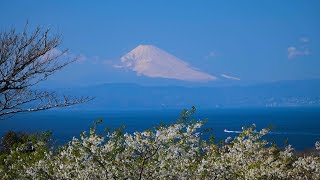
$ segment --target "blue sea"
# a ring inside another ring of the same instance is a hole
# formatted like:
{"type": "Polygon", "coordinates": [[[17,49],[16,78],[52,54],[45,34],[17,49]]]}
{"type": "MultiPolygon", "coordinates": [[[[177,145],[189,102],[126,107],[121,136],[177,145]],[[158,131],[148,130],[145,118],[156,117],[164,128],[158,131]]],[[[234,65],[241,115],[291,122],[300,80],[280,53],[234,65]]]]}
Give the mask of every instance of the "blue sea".
{"type": "MultiPolygon", "coordinates": [[[[271,133],[264,138],[276,142],[279,147],[284,147],[286,140],[298,150],[303,150],[313,148],[315,142],[320,140],[320,108],[242,108],[240,109],[198,109],[191,118],[198,120],[206,119],[206,123],[203,128],[213,128],[212,132],[204,134],[203,138],[209,137],[209,135],[213,135],[217,142],[223,140],[229,136],[233,136],[237,135],[236,131],[241,131],[242,126],[248,126],[255,124],[258,130],[265,127],[271,127],[271,133]],[[226,128],[229,133],[223,132],[226,128]]],[[[88,131],[89,127],[92,126],[93,122],[99,118],[104,120],[99,126],[98,130],[102,132],[105,127],[114,128],[118,128],[125,124],[125,131],[128,132],[140,131],[151,128],[162,123],[173,123],[179,118],[182,110],[178,110],[130,110],[82,111],[52,110],[43,112],[27,113],[15,115],[9,119],[0,121],[0,134],[2,135],[9,130],[29,132],[43,131],[48,130],[52,131],[55,140],[57,144],[64,144],[74,136],[78,137],[81,132],[85,130],[88,131]]]]}

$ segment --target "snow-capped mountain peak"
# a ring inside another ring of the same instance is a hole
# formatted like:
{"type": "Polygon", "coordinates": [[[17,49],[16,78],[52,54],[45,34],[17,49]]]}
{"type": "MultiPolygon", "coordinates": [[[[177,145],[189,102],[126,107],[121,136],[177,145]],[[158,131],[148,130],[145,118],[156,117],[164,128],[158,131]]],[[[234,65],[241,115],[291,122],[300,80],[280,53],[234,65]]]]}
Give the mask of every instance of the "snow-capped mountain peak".
{"type": "Polygon", "coordinates": [[[184,61],[152,45],[139,45],[131,51],[125,55],[121,57],[121,67],[130,69],[134,71],[139,75],[142,75],[153,78],[163,78],[176,79],[186,81],[207,81],[214,80],[217,78],[207,73],[203,72],[193,67],[184,61]]]}

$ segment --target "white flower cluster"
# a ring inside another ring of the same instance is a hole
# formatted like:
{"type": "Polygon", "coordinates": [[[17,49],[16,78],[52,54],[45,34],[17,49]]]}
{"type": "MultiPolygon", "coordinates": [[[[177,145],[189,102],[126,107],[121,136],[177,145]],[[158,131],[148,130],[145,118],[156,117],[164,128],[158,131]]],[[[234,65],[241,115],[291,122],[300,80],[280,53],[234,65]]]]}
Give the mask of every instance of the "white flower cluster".
{"type": "MultiPolygon", "coordinates": [[[[43,145],[35,146],[35,151],[27,155],[23,154],[18,148],[12,151],[5,159],[8,167],[0,167],[0,179],[106,179],[320,179],[320,157],[316,154],[301,156],[296,156],[291,145],[281,150],[261,138],[268,132],[266,128],[257,133],[254,126],[243,129],[243,133],[234,138],[228,138],[224,144],[217,144],[199,139],[199,130],[204,123],[200,122],[184,123],[180,122],[167,126],[161,126],[155,129],[131,134],[127,133],[122,133],[122,129],[111,132],[104,136],[98,135],[93,127],[88,135],[82,132],[81,139],[74,138],[66,145],[57,150],[39,151],[43,145]]],[[[319,149],[320,144],[318,141],[315,148],[319,149]]]]}

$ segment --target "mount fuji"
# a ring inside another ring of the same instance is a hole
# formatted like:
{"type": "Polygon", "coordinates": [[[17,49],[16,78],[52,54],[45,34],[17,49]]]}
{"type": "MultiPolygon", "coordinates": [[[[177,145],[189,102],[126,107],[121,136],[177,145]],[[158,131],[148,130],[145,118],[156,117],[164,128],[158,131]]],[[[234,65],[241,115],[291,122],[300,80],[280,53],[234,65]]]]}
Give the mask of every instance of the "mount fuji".
{"type": "Polygon", "coordinates": [[[130,69],[138,74],[136,75],[141,75],[152,78],[160,78],[173,79],[185,81],[190,81],[195,82],[199,81],[205,82],[212,81],[217,79],[217,77],[207,73],[201,71],[193,67],[186,62],[152,45],[139,45],[131,51],[125,55],[121,57],[121,64],[114,67],[130,69]]]}

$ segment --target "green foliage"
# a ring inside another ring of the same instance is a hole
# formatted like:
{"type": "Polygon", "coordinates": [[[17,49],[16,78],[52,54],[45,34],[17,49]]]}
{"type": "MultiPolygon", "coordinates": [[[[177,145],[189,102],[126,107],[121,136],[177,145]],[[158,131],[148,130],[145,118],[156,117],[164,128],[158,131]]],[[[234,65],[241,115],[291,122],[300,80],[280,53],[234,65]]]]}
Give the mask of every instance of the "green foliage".
{"type": "MultiPolygon", "coordinates": [[[[213,136],[209,141],[201,140],[199,136],[203,133],[211,132],[211,130],[201,130],[204,121],[196,121],[191,118],[195,111],[194,107],[181,113],[181,117],[175,124],[161,124],[157,127],[140,132],[135,132],[131,134],[124,132],[124,126],[114,130],[108,129],[105,135],[98,134],[95,127],[103,121],[99,118],[90,129],[89,133],[85,132],[81,133],[81,139],[73,138],[69,143],[54,150],[49,144],[52,135],[48,132],[40,134],[8,133],[4,137],[7,150],[1,151],[0,178],[5,179],[317,179],[320,175],[320,157],[316,153],[303,156],[296,156],[292,147],[288,145],[283,151],[262,138],[270,130],[266,129],[256,131],[255,126],[245,127],[239,136],[232,138],[228,138],[223,142],[215,143],[213,136]],[[32,151],[23,150],[31,141],[32,151]]],[[[320,143],[316,142],[316,149],[320,150],[320,143]]]]}
{"type": "Polygon", "coordinates": [[[15,177],[19,177],[17,173],[19,169],[24,169],[22,168],[34,166],[32,165],[45,157],[45,153],[49,152],[53,148],[52,132],[48,131],[40,133],[31,133],[8,131],[1,139],[0,148],[1,146],[0,155],[0,170],[6,173],[6,177],[14,179],[15,177]]]}

